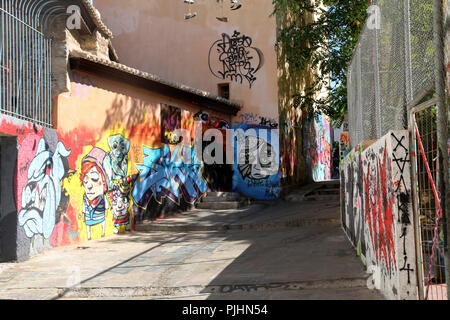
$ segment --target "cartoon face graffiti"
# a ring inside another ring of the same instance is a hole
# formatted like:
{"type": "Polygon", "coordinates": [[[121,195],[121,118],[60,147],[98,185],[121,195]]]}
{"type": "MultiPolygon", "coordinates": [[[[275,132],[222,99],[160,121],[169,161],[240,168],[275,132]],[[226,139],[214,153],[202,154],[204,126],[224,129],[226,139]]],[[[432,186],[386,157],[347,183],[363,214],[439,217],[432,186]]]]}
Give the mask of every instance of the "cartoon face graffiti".
{"type": "Polygon", "coordinates": [[[114,231],[116,233],[118,233],[118,228],[122,225],[126,225],[126,230],[129,230],[129,215],[128,210],[130,206],[129,193],[129,184],[123,184],[119,186],[115,185],[110,193],[111,206],[113,215],[114,231]]]}
{"type": "Polygon", "coordinates": [[[94,148],[82,159],[82,168],[80,178],[85,191],[83,198],[83,210],[84,218],[87,228],[87,234],[89,241],[91,238],[91,227],[101,223],[102,226],[102,238],[105,234],[105,212],[107,208],[107,203],[104,196],[107,190],[107,179],[105,174],[101,165],[105,157],[106,153],[102,149],[94,148]]]}
{"type": "Polygon", "coordinates": [[[109,137],[108,139],[108,143],[111,149],[109,153],[112,157],[114,160],[121,161],[125,158],[127,153],[128,153],[129,147],[129,141],[122,136],[123,135],[117,134],[119,135],[114,135],[109,137]]]}
{"type": "Polygon", "coordinates": [[[105,190],[105,182],[101,172],[98,167],[93,163],[88,163],[85,167],[86,174],[84,175],[83,182],[83,186],[85,190],[85,194],[87,198],[91,201],[103,195],[105,190]]]}
{"type": "MultiPolygon", "coordinates": [[[[56,220],[56,211],[59,205],[61,197],[61,180],[65,173],[63,162],[63,158],[67,158],[72,152],[66,149],[62,142],[58,142],[54,153],[48,150],[48,146],[44,138],[40,138],[35,155],[29,165],[27,177],[28,181],[22,192],[22,207],[19,213],[19,225],[24,227],[27,236],[30,238],[37,234],[41,234],[47,239],[52,235],[56,220]]],[[[25,139],[22,146],[26,152],[27,143],[28,139],[25,139]]],[[[38,138],[30,136],[29,140],[33,139],[34,144],[38,138]]]]}
{"type": "Polygon", "coordinates": [[[240,135],[238,138],[239,143],[238,156],[239,162],[238,168],[243,178],[248,178],[256,180],[266,179],[268,177],[277,173],[278,171],[278,165],[276,162],[276,154],[274,148],[268,143],[264,139],[248,135],[244,136],[240,135]]]}
{"type": "MultiPolygon", "coordinates": [[[[128,164],[128,154],[130,147],[130,141],[126,139],[120,134],[109,136],[108,140],[108,144],[110,148],[110,152],[106,156],[103,163],[103,167],[109,179],[110,184],[115,180],[125,179],[127,174],[128,164]]],[[[112,185],[109,186],[112,187],[112,185]]]]}
{"type": "Polygon", "coordinates": [[[115,195],[112,199],[111,201],[112,205],[112,211],[115,218],[118,219],[122,218],[126,215],[130,204],[127,195],[119,194],[121,195],[115,195]]]}

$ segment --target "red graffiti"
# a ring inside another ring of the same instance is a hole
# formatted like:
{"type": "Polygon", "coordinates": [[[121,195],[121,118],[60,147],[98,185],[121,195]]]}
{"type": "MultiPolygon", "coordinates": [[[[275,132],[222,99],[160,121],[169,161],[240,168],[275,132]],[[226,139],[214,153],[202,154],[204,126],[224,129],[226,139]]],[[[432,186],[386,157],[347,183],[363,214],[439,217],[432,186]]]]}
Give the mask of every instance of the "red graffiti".
{"type": "Polygon", "coordinates": [[[392,191],[394,189],[388,185],[392,181],[391,162],[387,157],[386,144],[385,146],[382,160],[377,158],[376,163],[376,175],[371,177],[370,162],[368,164],[367,174],[364,177],[364,185],[366,197],[365,208],[365,218],[369,226],[371,242],[375,252],[377,264],[384,260],[390,275],[392,270],[392,266],[396,266],[394,238],[393,209],[394,208],[395,196],[392,191]],[[373,188],[373,192],[369,191],[373,188]]]}

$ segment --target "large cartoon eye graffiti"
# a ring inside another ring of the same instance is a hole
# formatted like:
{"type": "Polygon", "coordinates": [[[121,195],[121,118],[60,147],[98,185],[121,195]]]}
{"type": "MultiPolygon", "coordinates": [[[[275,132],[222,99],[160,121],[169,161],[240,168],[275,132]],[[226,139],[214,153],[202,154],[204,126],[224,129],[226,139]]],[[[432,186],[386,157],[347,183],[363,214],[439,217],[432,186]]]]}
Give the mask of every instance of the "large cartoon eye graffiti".
{"type": "Polygon", "coordinates": [[[19,225],[23,227],[27,236],[31,238],[35,235],[42,234],[45,239],[49,239],[55,226],[56,215],[56,211],[59,205],[61,197],[61,181],[65,173],[63,159],[68,157],[72,152],[66,149],[62,142],[58,142],[54,154],[50,151],[45,139],[33,134],[27,137],[22,143],[19,153],[19,158],[23,155],[25,157],[30,156],[24,154],[30,152],[30,143],[35,144],[39,140],[35,155],[29,164],[27,175],[27,182],[22,192],[21,203],[21,209],[18,217],[19,225]]]}
{"type": "Polygon", "coordinates": [[[242,84],[244,80],[248,81],[250,88],[256,79],[255,75],[262,67],[264,63],[264,57],[261,50],[252,46],[252,40],[249,36],[241,35],[239,31],[234,31],[232,37],[225,33],[222,34],[222,38],[213,43],[209,52],[209,66],[210,70],[215,77],[222,79],[227,79],[231,81],[235,81],[242,84]]]}
{"type": "Polygon", "coordinates": [[[276,154],[272,146],[263,139],[253,136],[248,136],[238,135],[239,147],[238,153],[239,161],[238,169],[244,179],[247,178],[258,180],[264,179],[278,172],[278,166],[275,158],[276,154]]]}
{"type": "Polygon", "coordinates": [[[279,134],[277,129],[271,129],[265,126],[242,124],[234,127],[236,139],[235,140],[235,162],[233,165],[233,183],[232,188],[234,192],[239,192],[246,196],[257,199],[264,200],[272,200],[279,199],[281,192],[281,179],[279,148],[279,134]]]}

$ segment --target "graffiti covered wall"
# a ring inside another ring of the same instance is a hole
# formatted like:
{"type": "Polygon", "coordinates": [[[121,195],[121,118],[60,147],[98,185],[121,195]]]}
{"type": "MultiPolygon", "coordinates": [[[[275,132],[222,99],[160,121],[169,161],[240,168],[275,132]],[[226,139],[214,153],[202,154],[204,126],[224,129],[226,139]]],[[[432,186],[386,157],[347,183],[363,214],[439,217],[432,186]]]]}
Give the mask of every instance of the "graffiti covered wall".
{"type": "Polygon", "coordinates": [[[416,273],[413,220],[412,213],[410,171],[410,161],[408,135],[407,131],[392,131],[363,151],[362,145],[352,150],[340,164],[342,226],[367,268],[374,272],[372,277],[378,282],[379,288],[388,299],[416,299],[416,273]]]}
{"type": "Polygon", "coordinates": [[[216,129],[225,134],[221,148],[226,149],[228,131],[234,132],[226,119],[230,116],[214,111],[205,111],[184,101],[168,97],[94,74],[78,70],[71,72],[71,90],[69,94],[59,95],[55,104],[56,114],[56,130],[37,126],[27,122],[4,116],[0,117],[0,132],[17,138],[17,150],[16,171],[14,177],[14,197],[17,210],[17,240],[21,247],[19,260],[23,260],[48,248],[78,243],[134,230],[135,224],[192,208],[211,188],[212,182],[222,185],[230,184],[228,191],[234,190],[252,198],[268,200],[280,198],[279,139],[275,121],[260,118],[260,124],[251,125],[244,123],[232,128],[239,133],[234,143],[235,157],[243,155],[248,161],[254,150],[258,156],[257,161],[246,164],[225,164],[218,170],[224,175],[224,168],[229,168],[228,181],[221,181],[210,172],[205,176],[206,164],[197,158],[195,135],[197,120],[202,134],[211,129],[216,129]],[[269,163],[261,163],[258,157],[263,154],[268,154],[269,163]],[[179,131],[190,133],[191,139],[184,140],[179,131]],[[267,130],[268,136],[257,136],[267,130]],[[256,135],[251,133],[251,129],[256,130],[256,135]]]}
{"type": "Polygon", "coordinates": [[[310,174],[313,181],[331,180],[332,164],[331,125],[330,124],[326,117],[320,114],[316,114],[312,120],[307,120],[305,126],[305,139],[306,161],[309,167],[310,174]]]}
{"type": "Polygon", "coordinates": [[[281,189],[280,180],[281,178],[279,144],[279,137],[278,130],[266,126],[242,124],[234,127],[234,134],[236,138],[236,144],[234,149],[235,155],[235,159],[233,167],[233,191],[239,192],[248,197],[261,200],[274,200],[280,198],[281,189]]]}
{"type": "Polygon", "coordinates": [[[174,133],[177,128],[193,132],[195,109],[178,101],[161,102],[163,97],[90,74],[74,71],[71,75],[71,91],[69,95],[59,95],[57,103],[57,130],[42,127],[6,116],[0,116],[0,133],[17,138],[17,156],[14,178],[14,196],[17,215],[17,255],[14,259],[23,260],[48,248],[82,242],[132,230],[144,217],[153,218],[192,207],[207,191],[207,184],[202,175],[200,162],[196,159],[192,141],[186,141],[181,148],[178,143],[179,139],[174,133]]]}

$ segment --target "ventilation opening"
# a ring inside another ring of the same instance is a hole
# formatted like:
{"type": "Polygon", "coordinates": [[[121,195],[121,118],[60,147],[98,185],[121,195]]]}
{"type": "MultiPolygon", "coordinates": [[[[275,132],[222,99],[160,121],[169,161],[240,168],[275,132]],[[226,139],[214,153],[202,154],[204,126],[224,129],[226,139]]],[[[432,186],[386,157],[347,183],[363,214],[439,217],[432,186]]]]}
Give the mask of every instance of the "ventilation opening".
{"type": "Polygon", "coordinates": [[[218,84],[218,95],[223,98],[229,100],[230,98],[230,91],[228,82],[223,84],[218,84]]]}

